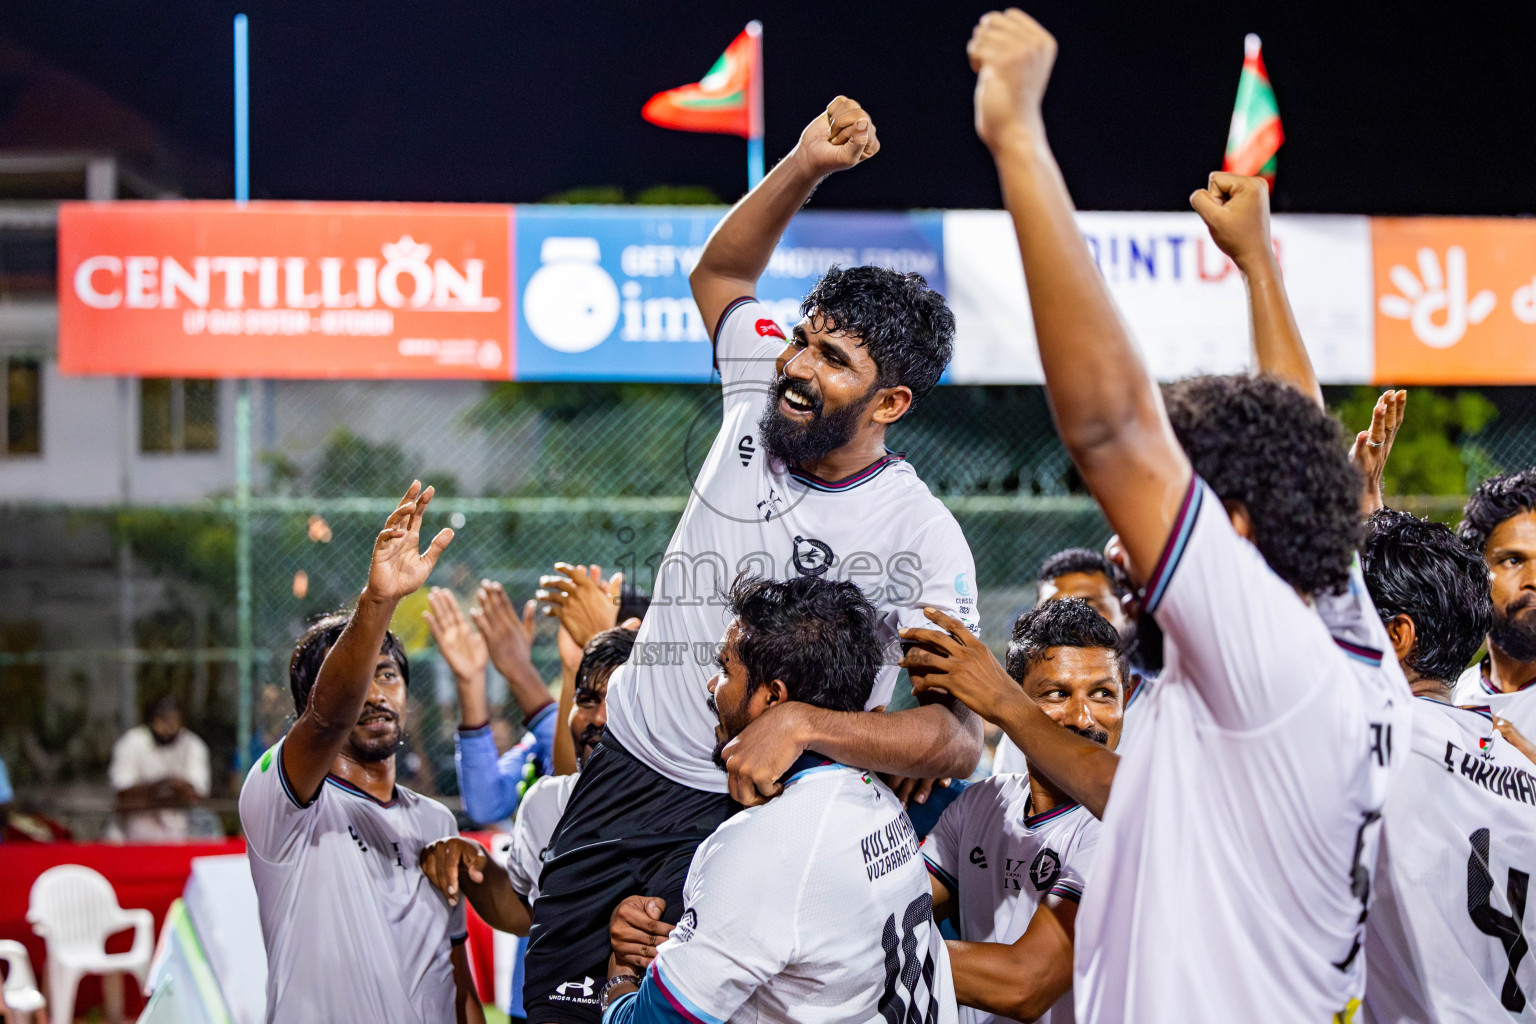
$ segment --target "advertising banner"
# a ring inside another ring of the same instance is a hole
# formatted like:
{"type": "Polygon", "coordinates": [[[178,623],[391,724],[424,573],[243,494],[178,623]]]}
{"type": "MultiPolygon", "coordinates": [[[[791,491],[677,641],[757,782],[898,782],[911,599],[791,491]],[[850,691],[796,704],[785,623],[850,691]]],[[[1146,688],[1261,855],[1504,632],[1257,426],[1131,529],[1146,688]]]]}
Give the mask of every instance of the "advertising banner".
{"type": "Polygon", "coordinates": [[[59,361],[64,373],[199,377],[392,378],[508,378],[513,376],[511,323],[514,314],[509,259],[512,207],[487,205],[255,202],[242,209],[224,202],[63,203],[59,216],[59,361]]]}
{"type": "MultiPolygon", "coordinates": [[[[1213,245],[1203,224],[1195,214],[1079,212],[1078,225],[1123,315],[1157,378],[1167,380],[1198,373],[1241,371],[1249,367],[1250,332],[1245,289],[1237,268],[1213,245]]],[[[949,300],[957,319],[957,352],[950,374],[955,383],[1040,383],[1042,378],[1024,276],[1011,219],[1002,211],[952,211],[944,214],[944,254],[949,300]]],[[[1371,238],[1369,220],[1363,217],[1275,216],[1272,235],[1294,310],[1320,380],[1326,383],[1363,383],[1372,380],[1371,238]]]]}
{"type": "Polygon", "coordinates": [[[1377,218],[1372,221],[1376,296],[1376,380],[1386,383],[1413,385],[1536,384],[1536,222],[1509,219],[1377,218]]]}
{"type": "MultiPolygon", "coordinates": [[[[688,277],[723,210],[519,207],[516,234],[517,291],[521,298],[517,335],[518,379],[570,379],[707,381],[713,376],[711,339],[691,295],[688,277]]],[[[875,264],[921,273],[937,290],[945,289],[941,216],[936,213],[854,213],[806,212],[792,221],[758,284],[757,294],[787,331],[799,319],[802,300],[829,265],[875,264]]]]}

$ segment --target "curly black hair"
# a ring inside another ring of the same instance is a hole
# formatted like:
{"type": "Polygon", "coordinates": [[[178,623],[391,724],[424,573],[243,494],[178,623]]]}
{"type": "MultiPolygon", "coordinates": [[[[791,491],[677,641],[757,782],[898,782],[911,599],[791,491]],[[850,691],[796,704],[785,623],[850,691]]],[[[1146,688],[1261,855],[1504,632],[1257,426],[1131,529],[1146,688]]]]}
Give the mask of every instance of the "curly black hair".
{"type": "Polygon", "coordinates": [[[1224,503],[1241,503],[1252,521],[1255,544],[1272,570],[1293,587],[1306,594],[1341,593],[1347,588],[1351,564],[1363,532],[1360,509],[1364,480],[1348,459],[1340,424],[1300,391],[1272,376],[1239,375],[1197,376],[1166,385],[1163,394],[1170,422],[1194,469],[1224,503]]]}
{"type": "Polygon", "coordinates": [[[1114,652],[1117,672],[1121,682],[1128,678],[1123,639],[1115,628],[1084,599],[1068,598],[1048,602],[1021,615],[1014,623],[1006,655],[1005,666],[1010,676],[1022,683],[1030,667],[1044,659],[1050,649],[1059,647],[1100,648],[1114,652]]]}
{"type": "Polygon", "coordinates": [[[1489,537],[1500,524],[1518,514],[1536,512],[1536,466],[1520,472],[1498,475],[1483,481],[1469,498],[1464,509],[1463,519],[1457,529],[1457,535],[1480,556],[1484,555],[1489,537]]]}
{"type": "Polygon", "coordinates": [[[1417,639],[1403,664],[1426,678],[1441,682],[1454,682],[1474,656],[1491,628],[1493,616],[1490,576],[1481,556],[1456,537],[1449,527],[1396,510],[1380,508],[1367,521],[1367,537],[1361,553],[1363,573],[1369,593],[1383,622],[1404,614],[1413,621],[1417,639]]]}
{"type": "Polygon", "coordinates": [[[829,323],[834,329],[858,338],[878,367],[877,387],[907,386],[912,392],[914,405],[935,387],[952,357],[956,321],[943,296],[928,287],[925,279],[917,273],[901,273],[879,266],[840,267],[833,264],[802,303],[801,315],[829,323]]]}
{"type": "MultiPolygon", "coordinates": [[[[296,714],[302,716],[307,706],[310,695],[326,656],[351,620],[352,611],[345,610],[318,615],[298,640],[291,656],[289,669],[290,687],[296,714]]],[[[392,631],[387,631],[379,653],[391,657],[399,667],[403,682],[409,688],[409,671],[408,660],[402,643],[392,631]]]]}
{"type": "Polygon", "coordinates": [[[729,600],[730,610],[737,622],[736,653],[745,667],[751,689],[779,680],[785,685],[790,699],[832,710],[859,711],[867,704],[884,654],[876,633],[877,613],[855,583],[807,576],[778,581],[744,575],[734,582],[729,600]]]}
{"type": "Polygon", "coordinates": [[[1061,550],[1047,557],[1042,563],[1036,576],[1036,583],[1042,583],[1069,574],[1100,574],[1108,579],[1116,596],[1124,596],[1130,592],[1129,584],[1119,566],[1109,560],[1103,553],[1085,548],[1077,547],[1061,550]]]}

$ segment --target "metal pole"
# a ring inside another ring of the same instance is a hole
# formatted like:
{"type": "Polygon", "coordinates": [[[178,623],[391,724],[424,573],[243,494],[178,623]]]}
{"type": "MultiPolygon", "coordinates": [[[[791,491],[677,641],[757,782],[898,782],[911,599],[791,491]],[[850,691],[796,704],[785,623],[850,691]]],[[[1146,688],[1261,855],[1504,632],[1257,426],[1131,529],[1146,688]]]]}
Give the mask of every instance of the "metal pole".
{"type": "MultiPolygon", "coordinates": [[[[235,415],[237,607],[237,668],[238,688],[237,765],[242,774],[249,769],[249,751],[252,732],[252,631],[250,506],[252,471],[251,430],[251,381],[243,378],[238,383],[235,415]]],[[[249,199],[248,29],[247,15],[237,14],[234,19],[235,99],[235,200],[243,206],[249,199]]]]}
{"type": "Polygon", "coordinates": [[[744,29],[752,41],[752,67],[749,85],[748,189],[755,188],[765,175],[764,144],[763,85],[762,24],[754,19],[744,29]]]}

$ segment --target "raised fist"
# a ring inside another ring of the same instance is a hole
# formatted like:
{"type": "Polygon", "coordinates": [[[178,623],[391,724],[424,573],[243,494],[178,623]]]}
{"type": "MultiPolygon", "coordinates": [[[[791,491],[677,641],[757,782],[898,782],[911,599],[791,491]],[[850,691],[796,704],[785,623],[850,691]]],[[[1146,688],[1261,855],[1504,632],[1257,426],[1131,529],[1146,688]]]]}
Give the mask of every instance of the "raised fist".
{"type": "Polygon", "coordinates": [[[1243,176],[1216,171],[1209,176],[1207,188],[1194,192],[1190,198],[1191,205],[1206,224],[1216,245],[1245,273],[1258,262],[1274,258],[1270,237],[1269,196],[1267,183],[1261,178],[1243,176]]]}
{"type": "Polygon", "coordinates": [[[865,110],[855,101],[839,95],[829,104],[824,113],[812,121],[804,130],[796,147],[798,156],[814,174],[825,175],[851,167],[875,155],[880,147],[874,124],[865,110]]]}
{"type": "Polygon", "coordinates": [[[967,46],[968,59],[978,76],[974,99],[976,131],[984,143],[994,150],[1019,136],[1027,138],[1041,129],[1040,106],[1049,81],[1057,49],[1056,40],[1039,23],[1015,7],[1002,12],[990,12],[981,18],[967,46]]]}

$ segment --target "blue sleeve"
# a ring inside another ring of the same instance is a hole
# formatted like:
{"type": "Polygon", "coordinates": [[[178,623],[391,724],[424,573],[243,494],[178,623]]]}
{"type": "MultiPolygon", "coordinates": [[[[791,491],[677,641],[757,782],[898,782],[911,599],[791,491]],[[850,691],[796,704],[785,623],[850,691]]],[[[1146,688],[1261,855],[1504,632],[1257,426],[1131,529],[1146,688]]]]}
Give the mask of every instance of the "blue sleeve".
{"type": "Polygon", "coordinates": [[[518,787],[522,774],[523,757],[519,756],[514,764],[507,763],[518,753],[521,744],[499,759],[489,724],[478,729],[460,730],[455,734],[455,765],[464,812],[475,822],[486,825],[508,818],[515,812],[520,798],[518,787]]]}
{"type": "Polygon", "coordinates": [[[9,779],[7,770],[4,762],[0,759],[0,804],[6,804],[12,802],[14,798],[14,793],[9,779]]]}
{"type": "Polygon", "coordinates": [[[637,992],[626,994],[613,1001],[603,1015],[602,1024],[719,1024],[713,1021],[694,1017],[683,1012],[665,997],[654,980],[653,972],[648,970],[637,992]]]}
{"type": "Polygon", "coordinates": [[[536,760],[541,775],[555,775],[553,756],[554,738],[558,715],[557,704],[551,703],[536,713],[528,724],[528,732],[524,739],[525,744],[532,737],[530,749],[532,755],[536,760]]]}
{"type": "Polygon", "coordinates": [[[551,703],[536,713],[520,742],[498,758],[490,725],[471,730],[460,729],[455,736],[455,765],[464,812],[475,822],[486,825],[509,818],[515,813],[521,798],[521,785],[525,780],[525,767],[532,760],[541,775],[553,774],[553,744],[557,705],[551,703]]]}

